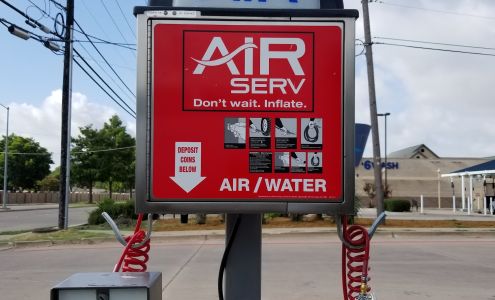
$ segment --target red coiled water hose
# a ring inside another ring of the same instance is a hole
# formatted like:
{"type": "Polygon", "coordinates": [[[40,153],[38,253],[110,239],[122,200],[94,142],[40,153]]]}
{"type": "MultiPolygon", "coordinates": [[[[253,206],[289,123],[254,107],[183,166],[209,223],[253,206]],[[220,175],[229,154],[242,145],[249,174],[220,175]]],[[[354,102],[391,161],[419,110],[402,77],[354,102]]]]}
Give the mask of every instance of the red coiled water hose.
{"type": "Polygon", "coordinates": [[[135,229],[133,235],[126,237],[125,240],[127,243],[118,262],[115,266],[113,272],[119,272],[122,267],[122,272],[145,272],[147,269],[147,263],[149,259],[148,253],[150,249],[150,238],[144,244],[137,247],[136,246],[143,242],[146,237],[146,233],[140,229],[143,217],[143,214],[139,214],[135,229]]]}
{"type": "Polygon", "coordinates": [[[371,290],[367,284],[369,280],[368,275],[369,266],[368,265],[370,249],[370,238],[367,230],[363,226],[357,225],[352,225],[348,226],[347,221],[347,216],[343,216],[343,238],[348,245],[343,242],[342,249],[342,280],[344,296],[344,300],[355,300],[362,293],[364,287],[366,294],[371,290]]]}

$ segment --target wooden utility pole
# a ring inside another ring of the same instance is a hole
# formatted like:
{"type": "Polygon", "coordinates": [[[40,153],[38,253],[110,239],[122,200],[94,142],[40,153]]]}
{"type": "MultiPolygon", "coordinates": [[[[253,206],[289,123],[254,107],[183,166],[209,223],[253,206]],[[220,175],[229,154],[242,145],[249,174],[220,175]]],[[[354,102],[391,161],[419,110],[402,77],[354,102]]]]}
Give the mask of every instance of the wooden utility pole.
{"type": "Polygon", "coordinates": [[[68,229],[68,208],[70,196],[69,181],[70,183],[70,133],[71,111],[72,77],[72,66],[73,52],[72,43],[74,20],[74,0],[67,0],[66,13],[65,37],[64,35],[65,44],[63,78],[62,98],[61,151],[60,176],[60,188],[58,229],[68,229]]]}
{"type": "Polygon", "coordinates": [[[382,169],[381,162],[380,145],[378,125],[375,84],[372,47],[369,12],[368,1],[370,0],[362,0],[364,29],[365,35],[365,53],[367,64],[367,72],[369,92],[370,114],[372,136],[373,152],[374,173],[375,189],[375,197],[377,212],[378,217],[384,210],[384,198],[381,169],[382,169]]]}

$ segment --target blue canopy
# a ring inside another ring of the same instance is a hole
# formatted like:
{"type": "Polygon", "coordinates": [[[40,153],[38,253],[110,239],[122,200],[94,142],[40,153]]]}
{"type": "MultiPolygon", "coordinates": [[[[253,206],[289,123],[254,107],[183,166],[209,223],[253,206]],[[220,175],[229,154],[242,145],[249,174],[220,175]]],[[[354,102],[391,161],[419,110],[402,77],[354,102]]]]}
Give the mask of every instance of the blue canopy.
{"type": "Polygon", "coordinates": [[[461,169],[450,173],[459,173],[474,172],[491,171],[495,170],[495,160],[492,160],[487,162],[472,166],[467,168],[461,169]]]}

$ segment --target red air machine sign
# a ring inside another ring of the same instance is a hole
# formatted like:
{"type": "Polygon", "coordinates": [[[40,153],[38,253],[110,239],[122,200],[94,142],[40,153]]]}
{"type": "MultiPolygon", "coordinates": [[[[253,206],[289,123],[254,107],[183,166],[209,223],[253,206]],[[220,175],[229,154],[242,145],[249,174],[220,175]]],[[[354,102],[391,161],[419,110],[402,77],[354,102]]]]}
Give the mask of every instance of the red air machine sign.
{"type": "Polygon", "coordinates": [[[192,22],[164,21],[153,26],[152,55],[152,102],[151,187],[152,199],[156,201],[210,201],[214,199],[221,201],[282,201],[341,202],[343,193],[342,148],[343,23],[262,23],[192,22]]]}

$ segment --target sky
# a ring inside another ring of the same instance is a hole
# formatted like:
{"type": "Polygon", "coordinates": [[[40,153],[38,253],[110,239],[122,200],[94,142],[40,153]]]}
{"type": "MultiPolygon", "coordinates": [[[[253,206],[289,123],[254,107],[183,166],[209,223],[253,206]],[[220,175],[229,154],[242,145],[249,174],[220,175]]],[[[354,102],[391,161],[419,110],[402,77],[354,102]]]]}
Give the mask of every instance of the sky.
{"type": "MultiPolygon", "coordinates": [[[[495,60],[495,0],[384,0],[370,3],[371,33],[372,31],[378,113],[390,112],[388,119],[388,152],[419,144],[425,144],[441,157],[486,157],[495,155],[495,107],[492,103],[495,92],[494,76],[495,60]],[[489,54],[485,55],[437,51],[390,45],[392,44],[489,54]]],[[[0,29],[0,104],[10,107],[9,132],[33,138],[53,154],[54,166],[60,162],[60,132],[63,56],[55,54],[33,39],[23,40],[11,35],[3,25],[0,29]]],[[[136,63],[136,38],[135,19],[132,12],[134,6],[145,4],[145,0],[87,0],[75,2],[75,19],[86,33],[108,41],[125,44],[132,49],[105,44],[95,44],[104,58],[99,55],[90,43],[76,42],[75,49],[91,64],[130,107],[135,109],[136,63]],[[104,59],[112,66],[113,70],[108,67],[104,59]]],[[[116,104],[89,79],[78,67],[74,65],[73,84],[72,135],[77,136],[79,127],[90,124],[99,129],[114,113],[121,117],[130,134],[135,135],[135,119],[116,104]]],[[[365,56],[361,54],[364,37],[362,17],[356,22],[356,122],[369,123],[369,106],[365,56]]],[[[56,15],[63,12],[47,0],[6,0],[53,30],[56,15]]],[[[22,17],[0,2],[0,17],[43,36],[48,36],[41,31],[25,24],[22,17]]],[[[357,0],[344,0],[345,8],[361,10],[361,2],[357,0]]],[[[0,107],[0,133],[5,135],[6,111],[0,107]]],[[[380,135],[383,155],[384,119],[380,118],[380,135]]],[[[371,156],[371,145],[369,141],[364,156],[371,156]]],[[[76,31],[74,39],[80,41],[86,38],[76,31]]]]}

